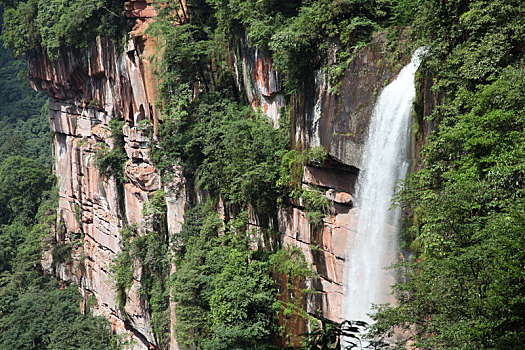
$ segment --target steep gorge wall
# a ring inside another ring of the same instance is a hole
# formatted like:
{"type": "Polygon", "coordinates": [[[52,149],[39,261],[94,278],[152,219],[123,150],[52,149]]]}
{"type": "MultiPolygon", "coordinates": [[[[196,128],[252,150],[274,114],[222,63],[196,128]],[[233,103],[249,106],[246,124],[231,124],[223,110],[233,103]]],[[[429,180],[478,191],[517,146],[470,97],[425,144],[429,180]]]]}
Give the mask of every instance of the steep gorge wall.
{"type": "MultiPolygon", "coordinates": [[[[399,71],[410,60],[410,53],[405,54],[404,37],[400,39],[397,53],[389,52],[386,47],[386,33],[380,33],[350,62],[336,95],[331,92],[323,66],[304,79],[310,82],[301,94],[291,97],[291,130],[293,146],[298,149],[306,149],[318,146],[324,147],[328,153],[328,159],[320,165],[305,165],[302,183],[303,188],[314,187],[324,192],[333,205],[332,215],[327,215],[320,226],[309,224],[306,209],[299,203],[294,203],[289,207],[281,209],[278,214],[278,227],[283,245],[299,247],[307,259],[314,267],[320,278],[309,282],[306,287],[317,292],[308,296],[305,307],[308,313],[342,322],[343,278],[347,240],[351,231],[355,232],[359,216],[359,208],[354,207],[353,198],[355,187],[361,166],[361,159],[371,116],[381,89],[394,79],[399,71]]],[[[247,47],[246,41],[240,40],[239,57],[235,57],[238,81],[244,82],[244,86],[251,103],[266,113],[274,125],[278,125],[280,107],[285,105],[281,81],[277,72],[272,70],[271,59],[255,49],[247,47]]],[[[415,158],[433,126],[423,120],[423,116],[428,116],[439,101],[431,89],[433,77],[425,72],[420,77],[418,88],[419,118],[419,133],[413,135],[412,150],[413,163],[416,167],[421,160],[415,158]]]]}
{"type": "MultiPolygon", "coordinates": [[[[173,183],[163,184],[150,158],[150,139],[138,127],[141,120],[149,120],[155,129],[160,118],[156,106],[156,82],[151,70],[149,59],[155,51],[155,41],[143,33],[155,13],[149,1],[131,1],[126,3],[127,14],[136,24],[123,51],[119,52],[111,40],[99,37],[84,50],[69,50],[53,61],[44,55],[29,60],[30,78],[35,89],[47,92],[50,97],[50,122],[54,137],[55,170],[59,180],[59,219],[62,225],[56,237],[57,241],[73,243],[74,258],[71,263],[48,264],[49,271],[55,268],[60,280],[78,283],[86,301],[95,300],[94,311],[109,318],[115,330],[121,333],[128,331],[134,334],[135,348],[139,349],[158,345],[151,328],[148,307],[140,296],[140,266],[136,267],[133,285],[128,294],[125,309],[120,311],[110,266],[120,249],[121,239],[120,229],[127,223],[136,223],[140,228],[147,224],[147,218],[143,217],[142,208],[152,194],[162,187],[167,187],[168,225],[170,233],[179,232],[186,207],[185,182],[180,169],[174,169],[173,183]],[[128,180],[121,190],[114,179],[103,177],[95,166],[95,154],[102,143],[113,146],[108,127],[111,118],[125,119],[124,133],[127,161],[125,170],[128,180]]],[[[402,65],[409,58],[403,56],[391,63],[385,60],[385,35],[379,35],[350,62],[337,96],[332,94],[322,69],[312,72],[310,88],[291,100],[293,145],[299,149],[322,146],[328,150],[328,160],[319,166],[307,165],[304,170],[303,187],[314,186],[324,191],[333,204],[333,213],[325,218],[319,227],[310,224],[304,207],[299,202],[279,210],[277,224],[283,245],[298,246],[320,275],[318,280],[308,282],[308,288],[318,292],[308,296],[305,307],[309,313],[338,321],[342,320],[342,287],[346,241],[350,230],[356,230],[358,209],[353,206],[354,187],[361,167],[361,154],[375,100],[383,86],[393,79],[402,65]]],[[[240,40],[233,62],[239,89],[244,90],[253,106],[261,108],[275,126],[279,128],[279,114],[286,101],[280,76],[272,67],[271,59],[248,45],[247,40],[240,40]]],[[[429,76],[423,80],[421,100],[426,109],[425,114],[432,108],[429,76]]],[[[173,335],[170,348],[178,348],[173,335]]]]}
{"type": "MultiPolygon", "coordinates": [[[[83,50],[71,49],[61,53],[59,59],[51,60],[44,54],[29,59],[29,73],[33,88],[46,92],[50,98],[50,123],[53,134],[54,165],[59,187],[59,230],[56,241],[73,244],[73,262],[46,266],[51,271],[54,267],[60,280],[77,283],[87,303],[94,304],[94,312],[108,317],[114,329],[119,333],[132,332],[135,348],[145,348],[147,344],[158,344],[152,333],[147,306],[139,295],[141,270],[137,267],[134,276],[135,281],[128,294],[125,310],[119,308],[114,281],[110,266],[120,248],[121,238],[120,229],[126,224],[137,224],[140,228],[146,223],[141,210],[150,195],[161,187],[160,177],[150,160],[149,139],[138,127],[141,120],[148,120],[155,128],[158,118],[158,111],[155,106],[156,98],[156,84],[151,69],[149,60],[155,49],[155,41],[143,34],[149,20],[155,14],[150,1],[133,1],[126,3],[127,14],[136,24],[129,36],[126,48],[120,53],[111,39],[98,37],[83,50]],[[120,188],[112,177],[104,177],[95,166],[95,153],[103,147],[113,147],[113,142],[108,128],[110,119],[125,119],[124,129],[125,149],[128,159],[124,172],[129,180],[120,188]]],[[[180,206],[180,198],[170,198],[171,226],[180,226],[182,218],[177,209],[173,210],[173,204],[180,206]]]]}

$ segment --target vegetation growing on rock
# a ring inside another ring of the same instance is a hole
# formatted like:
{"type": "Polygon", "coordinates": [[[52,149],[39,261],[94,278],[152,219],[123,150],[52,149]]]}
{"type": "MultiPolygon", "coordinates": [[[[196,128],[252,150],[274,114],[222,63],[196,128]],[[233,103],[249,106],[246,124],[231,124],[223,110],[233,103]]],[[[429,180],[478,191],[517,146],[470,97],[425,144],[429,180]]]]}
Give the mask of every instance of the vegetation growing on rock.
{"type": "Polygon", "coordinates": [[[410,176],[399,195],[398,200],[407,213],[409,239],[415,258],[401,263],[405,282],[396,285],[399,305],[393,308],[383,308],[377,315],[376,334],[392,332],[394,325],[408,329],[413,346],[425,348],[513,348],[525,342],[523,328],[525,299],[524,278],[524,184],[525,175],[524,160],[525,102],[523,96],[525,77],[523,66],[525,20],[523,5],[518,1],[426,1],[422,2],[414,18],[414,38],[428,47],[431,53],[425,64],[435,78],[435,88],[446,97],[446,102],[439,106],[430,117],[438,126],[431,136],[424,150],[424,167],[410,176]]]}
{"type": "Polygon", "coordinates": [[[97,35],[105,35],[120,40],[124,32],[126,21],[123,15],[123,3],[119,0],[93,0],[89,1],[77,0],[62,1],[58,0],[30,0],[20,1],[4,0],[0,3],[4,8],[2,37],[6,45],[17,55],[34,54],[44,49],[50,57],[57,58],[61,49],[68,47],[83,47],[97,35]]]}

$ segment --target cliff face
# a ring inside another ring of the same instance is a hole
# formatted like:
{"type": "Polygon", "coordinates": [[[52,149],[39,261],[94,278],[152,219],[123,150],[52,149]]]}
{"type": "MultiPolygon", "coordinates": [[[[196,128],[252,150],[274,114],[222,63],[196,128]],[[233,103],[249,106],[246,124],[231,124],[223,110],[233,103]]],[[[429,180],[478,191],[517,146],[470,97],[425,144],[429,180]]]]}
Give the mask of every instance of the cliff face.
{"type": "MultiPolygon", "coordinates": [[[[172,184],[162,184],[158,173],[150,159],[150,139],[141,129],[146,119],[156,129],[159,113],[155,106],[156,96],[156,83],[148,61],[155,50],[155,42],[143,33],[155,13],[150,0],[126,2],[126,15],[136,22],[124,52],[118,52],[110,39],[98,38],[83,50],[69,50],[52,62],[46,55],[29,59],[30,78],[35,89],[45,91],[50,97],[50,122],[54,137],[54,159],[60,195],[58,216],[61,224],[56,240],[73,243],[73,262],[46,266],[49,270],[55,269],[60,279],[78,284],[86,300],[95,300],[94,311],[109,318],[118,333],[131,332],[137,349],[158,345],[151,328],[148,307],[140,296],[141,266],[135,266],[134,282],[128,294],[125,310],[119,308],[110,265],[121,248],[121,235],[119,231],[125,224],[136,224],[141,228],[148,223],[141,210],[152,194],[160,188],[177,188],[176,192],[167,190],[168,226],[170,234],[180,230],[186,205],[185,184],[181,169],[174,169],[172,184]],[[125,119],[123,133],[128,160],[125,169],[128,180],[121,190],[113,178],[106,178],[95,168],[95,154],[102,144],[113,147],[108,126],[111,118],[125,119]]],[[[387,64],[383,56],[384,36],[379,35],[350,64],[343,79],[338,96],[332,95],[321,69],[311,74],[312,88],[292,100],[292,131],[294,145],[299,148],[322,146],[328,150],[329,159],[321,166],[305,166],[302,186],[318,186],[333,203],[333,214],[326,217],[320,226],[311,225],[306,218],[306,212],[300,202],[278,212],[278,226],[283,244],[299,247],[321,276],[308,287],[319,292],[308,296],[306,302],[307,311],[337,321],[342,321],[342,287],[346,242],[350,230],[356,229],[358,209],[353,206],[352,197],[361,165],[361,157],[370,118],[378,93],[385,84],[394,78],[401,65],[387,64]]],[[[280,75],[272,69],[271,59],[241,40],[233,58],[239,89],[244,90],[253,106],[260,108],[278,128],[280,111],[285,102],[280,75]]],[[[432,107],[429,85],[427,78],[420,98],[428,114],[432,107]]],[[[177,349],[176,339],[172,336],[170,348],[177,349]]]]}
{"type": "MultiPolygon", "coordinates": [[[[310,224],[304,207],[296,203],[289,209],[281,209],[278,215],[278,227],[283,245],[298,246],[320,276],[319,280],[311,282],[307,287],[318,292],[308,296],[305,305],[308,312],[336,321],[342,322],[343,276],[347,238],[357,227],[359,209],[355,207],[352,198],[361,166],[361,158],[370,120],[376,100],[382,88],[394,79],[399,71],[409,60],[409,56],[389,57],[385,47],[385,36],[380,34],[350,62],[341,83],[338,94],[332,94],[322,67],[304,79],[311,82],[303,93],[291,99],[292,131],[294,146],[300,149],[322,146],[328,151],[328,160],[321,166],[305,165],[302,183],[303,188],[314,186],[322,190],[331,201],[334,209],[332,213],[323,219],[322,225],[317,226],[310,224]]],[[[241,39],[240,57],[235,57],[235,61],[242,69],[237,69],[238,81],[242,81],[252,104],[260,107],[277,126],[279,109],[284,103],[279,76],[272,68],[271,59],[250,48],[241,39]]],[[[431,94],[431,76],[422,76],[418,98],[425,107],[424,115],[429,115],[433,108],[436,97],[431,94]]],[[[430,129],[430,125],[422,123],[423,133],[413,140],[413,155],[419,149],[430,129]]]]}
{"type": "MultiPolygon", "coordinates": [[[[161,187],[160,176],[150,162],[149,139],[139,128],[141,120],[148,120],[155,127],[159,114],[155,107],[156,95],[156,84],[151,71],[148,57],[154,53],[155,43],[143,33],[154,11],[149,0],[127,2],[127,15],[136,19],[136,24],[129,36],[128,44],[124,52],[117,52],[114,43],[110,39],[98,38],[84,50],[67,50],[54,62],[44,55],[29,59],[29,71],[32,84],[35,89],[44,91],[50,96],[50,124],[53,133],[54,165],[59,182],[59,204],[58,215],[61,228],[56,237],[58,241],[73,243],[73,263],[55,265],[59,279],[77,283],[86,300],[93,304],[95,312],[108,317],[117,333],[128,331],[134,334],[135,348],[143,348],[145,344],[156,344],[150,325],[148,312],[139,295],[141,270],[137,268],[134,274],[135,281],[129,292],[125,310],[119,310],[114,282],[110,268],[111,263],[120,249],[121,237],[119,230],[125,223],[142,225],[145,219],[142,213],[142,207],[152,193],[161,187]],[[123,118],[126,122],[124,128],[125,150],[129,159],[124,170],[129,181],[120,189],[113,178],[106,178],[95,168],[95,153],[104,145],[113,147],[108,126],[111,118],[123,118]]],[[[176,228],[182,220],[180,212],[172,207],[179,205],[180,198],[169,198],[170,226],[176,228]]]]}

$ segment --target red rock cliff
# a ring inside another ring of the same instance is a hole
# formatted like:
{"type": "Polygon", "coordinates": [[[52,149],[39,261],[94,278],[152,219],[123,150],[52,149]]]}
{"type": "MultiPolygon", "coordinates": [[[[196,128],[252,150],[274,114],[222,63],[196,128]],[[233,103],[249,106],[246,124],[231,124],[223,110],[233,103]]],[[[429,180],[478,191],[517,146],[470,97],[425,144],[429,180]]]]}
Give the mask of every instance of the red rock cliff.
{"type": "MultiPolygon", "coordinates": [[[[46,55],[30,58],[29,63],[30,78],[34,89],[46,91],[50,98],[50,119],[51,129],[54,133],[54,165],[59,185],[59,204],[58,215],[61,229],[57,234],[57,241],[75,242],[73,263],[56,266],[60,280],[76,282],[86,300],[95,300],[95,313],[108,317],[117,333],[130,333],[136,350],[158,346],[150,325],[147,308],[139,296],[141,270],[137,268],[134,274],[135,281],[128,294],[125,310],[119,310],[114,282],[110,268],[111,263],[120,249],[121,236],[119,231],[125,222],[144,226],[142,207],[152,193],[161,188],[160,176],[151,163],[148,137],[137,128],[140,122],[147,119],[155,128],[159,116],[155,104],[157,95],[155,78],[152,73],[149,60],[155,49],[155,41],[143,34],[155,12],[150,1],[126,1],[126,15],[136,22],[124,50],[118,50],[110,39],[97,37],[85,50],[66,50],[55,60],[50,60],[46,55]],[[101,175],[94,165],[96,152],[102,142],[112,148],[108,125],[111,118],[124,119],[125,149],[129,159],[126,164],[125,172],[129,180],[124,186],[124,191],[119,191],[114,180],[101,175]]],[[[182,220],[182,213],[176,206],[184,208],[184,198],[169,198],[170,228],[177,230],[182,220]]],[[[173,339],[171,348],[176,349],[177,345],[173,339]]]]}
{"type": "MultiPolygon", "coordinates": [[[[281,209],[278,215],[278,228],[281,233],[281,240],[284,245],[299,247],[320,276],[319,280],[309,281],[307,287],[317,292],[307,297],[305,307],[309,313],[342,322],[343,276],[347,239],[357,226],[358,208],[354,208],[352,198],[361,165],[361,158],[369,124],[377,96],[386,83],[394,79],[402,65],[395,65],[385,58],[385,36],[380,34],[350,62],[343,78],[338,94],[332,94],[322,67],[306,78],[308,88],[291,99],[292,115],[291,133],[294,145],[298,150],[322,145],[328,152],[328,160],[321,166],[305,165],[302,187],[314,186],[324,191],[333,206],[333,213],[324,218],[322,224],[318,227],[311,225],[306,218],[307,214],[301,203],[294,203],[291,209],[281,209]]],[[[274,124],[278,125],[280,107],[284,105],[280,75],[272,69],[271,59],[248,45],[246,40],[240,39],[238,54],[234,58],[237,80],[244,88],[252,105],[260,107],[274,124]]],[[[395,62],[407,63],[408,57],[403,56],[395,62]]]]}

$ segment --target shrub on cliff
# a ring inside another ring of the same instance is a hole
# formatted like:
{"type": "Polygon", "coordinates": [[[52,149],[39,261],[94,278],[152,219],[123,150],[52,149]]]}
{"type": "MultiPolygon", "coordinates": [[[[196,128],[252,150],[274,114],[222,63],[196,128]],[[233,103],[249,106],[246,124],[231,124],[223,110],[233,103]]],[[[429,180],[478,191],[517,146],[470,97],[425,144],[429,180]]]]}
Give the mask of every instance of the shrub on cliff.
{"type": "Polygon", "coordinates": [[[251,250],[249,236],[255,232],[246,229],[246,215],[240,215],[226,224],[221,221],[216,213],[202,206],[198,206],[189,210],[181,234],[188,238],[185,248],[176,254],[178,270],[174,273],[172,285],[177,315],[175,330],[182,349],[251,349],[268,348],[272,337],[277,332],[275,319],[278,309],[274,284],[271,277],[270,254],[263,250],[251,250]]]}
{"type": "Polygon", "coordinates": [[[4,7],[4,21],[2,37],[6,45],[13,50],[16,55],[38,52],[43,48],[52,59],[57,57],[60,50],[69,47],[83,47],[97,35],[104,35],[119,40],[125,28],[126,20],[123,14],[123,2],[118,0],[70,0],[66,1],[56,0],[35,0],[15,1],[5,0],[0,2],[4,7]]]}
{"type": "Polygon", "coordinates": [[[192,105],[167,117],[160,129],[159,140],[159,148],[154,150],[153,158],[163,171],[169,171],[170,165],[180,159],[187,174],[194,178],[199,189],[213,196],[222,196],[227,204],[242,206],[250,204],[258,211],[268,213],[274,208],[279,194],[276,185],[279,175],[280,159],[285,151],[286,143],[279,130],[274,129],[270,122],[260,115],[253,112],[250,107],[241,106],[230,100],[222,99],[217,95],[213,94],[209,96],[204,96],[192,105]]]}
{"type": "Polygon", "coordinates": [[[127,179],[125,172],[125,165],[128,159],[125,149],[125,142],[123,132],[124,121],[120,121],[112,118],[109,123],[109,130],[111,133],[112,145],[111,149],[104,143],[98,143],[102,147],[95,153],[95,164],[103,176],[109,177],[113,176],[118,183],[119,189],[127,179]]]}

